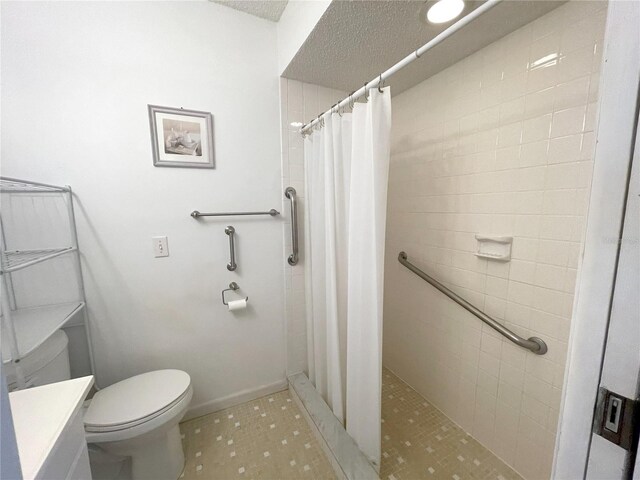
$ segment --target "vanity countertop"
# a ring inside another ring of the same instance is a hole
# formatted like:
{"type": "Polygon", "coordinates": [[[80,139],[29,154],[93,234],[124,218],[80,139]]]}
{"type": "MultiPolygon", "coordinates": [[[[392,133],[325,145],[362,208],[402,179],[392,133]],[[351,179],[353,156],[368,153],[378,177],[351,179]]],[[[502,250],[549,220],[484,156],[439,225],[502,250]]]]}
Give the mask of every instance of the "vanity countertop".
{"type": "Polygon", "coordinates": [[[94,382],[93,376],[79,378],[33,388],[11,392],[9,396],[22,472],[25,479],[36,478],[49,455],[59,442],[66,426],[75,416],[82,406],[86,396],[94,382]]]}

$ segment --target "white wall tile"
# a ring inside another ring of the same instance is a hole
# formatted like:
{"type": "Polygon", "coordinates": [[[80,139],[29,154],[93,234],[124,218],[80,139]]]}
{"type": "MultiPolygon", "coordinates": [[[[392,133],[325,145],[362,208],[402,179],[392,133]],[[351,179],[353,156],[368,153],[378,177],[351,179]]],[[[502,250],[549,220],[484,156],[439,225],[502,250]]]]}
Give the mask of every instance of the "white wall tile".
{"type": "Polygon", "coordinates": [[[590,86],[590,82],[593,76],[591,75],[586,75],[584,76],[565,83],[561,84],[556,87],[554,93],[554,109],[559,110],[584,105],[588,99],[590,86]]]}
{"type": "Polygon", "coordinates": [[[558,83],[562,83],[587,75],[591,74],[591,66],[594,59],[594,48],[588,46],[583,48],[561,55],[558,67],[557,78],[558,83]]]}
{"type": "Polygon", "coordinates": [[[521,146],[519,166],[526,167],[538,166],[547,164],[547,154],[549,147],[549,141],[545,139],[525,144],[521,146]]]}
{"type": "MultiPolygon", "coordinates": [[[[304,158],[303,139],[293,122],[308,122],[340,99],[344,98],[346,93],[311,84],[280,78],[280,88],[282,136],[281,143],[283,172],[282,177],[282,191],[288,186],[293,186],[297,192],[300,204],[298,212],[300,261],[294,268],[286,264],[285,279],[285,307],[287,338],[287,375],[307,370],[306,316],[305,307],[304,261],[304,158]]],[[[286,259],[291,254],[291,228],[289,216],[289,201],[283,198],[282,212],[286,220],[283,224],[284,254],[286,259]]]]}
{"type": "Polygon", "coordinates": [[[407,283],[413,274],[400,267],[387,268],[385,282],[385,363],[401,376],[414,381],[414,387],[528,479],[549,478],[575,282],[591,179],[602,32],[605,19],[604,2],[569,2],[393,99],[394,103],[387,234],[387,265],[395,265],[398,249],[407,251],[411,260],[520,334],[541,336],[547,343],[550,351],[542,357],[518,348],[419,280],[407,283]],[[514,236],[511,262],[477,261],[475,234],[501,234],[514,236]],[[411,338],[415,348],[394,339],[411,338]],[[416,321],[429,327],[423,330],[413,327],[416,321]],[[417,369],[415,355],[426,361],[417,369]],[[411,304],[395,300],[415,298],[411,304]]]}
{"type": "Polygon", "coordinates": [[[528,119],[536,117],[552,111],[554,105],[556,88],[553,86],[529,93],[525,96],[525,108],[524,117],[528,119]]]}
{"type": "Polygon", "coordinates": [[[532,42],[530,48],[529,64],[539,64],[541,60],[557,55],[560,45],[561,31],[556,30],[532,42]]]}
{"type": "Polygon", "coordinates": [[[586,111],[586,106],[584,104],[580,106],[558,111],[553,114],[553,119],[551,131],[551,137],[554,138],[579,133],[583,131],[586,111]]]}
{"type": "Polygon", "coordinates": [[[552,114],[545,114],[525,121],[523,128],[523,136],[522,141],[523,143],[534,142],[548,139],[552,120],[552,114]]]}

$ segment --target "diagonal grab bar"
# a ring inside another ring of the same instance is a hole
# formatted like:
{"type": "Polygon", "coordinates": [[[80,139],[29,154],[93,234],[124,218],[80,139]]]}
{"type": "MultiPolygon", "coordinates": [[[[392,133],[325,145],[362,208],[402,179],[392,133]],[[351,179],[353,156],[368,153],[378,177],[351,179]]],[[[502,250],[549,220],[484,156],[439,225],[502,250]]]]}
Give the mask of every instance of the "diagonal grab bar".
{"type": "Polygon", "coordinates": [[[430,276],[408,261],[407,253],[401,251],[398,256],[398,261],[407,268],[471,313],[495,330],[517,345],[527,349],[538,355],[544,355],[548,350],[545,342],[541,339],[537,337],[531,337],[526,340],[505,327],[493,318],[483,312],[430,276]]]}

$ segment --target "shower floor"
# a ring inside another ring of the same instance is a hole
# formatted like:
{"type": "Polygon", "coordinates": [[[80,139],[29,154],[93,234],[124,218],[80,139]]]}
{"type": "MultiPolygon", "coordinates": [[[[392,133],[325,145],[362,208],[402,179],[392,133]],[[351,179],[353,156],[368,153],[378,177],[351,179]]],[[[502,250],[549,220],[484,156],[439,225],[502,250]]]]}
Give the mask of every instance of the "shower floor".
{"type": "Polygon", "coordinates": [[[382,398],[382,457],[380,477],[385,480],[449,479],[458,480],[468,479],[479,480],[489,479],[506,480],[523,480],[518,474],[428,402],[414,390],[387,369],[383,367],[382,398]]]}
{"type": "Polygon", "coordinates": [[[180,478],[201,480],[258,479],[270,480],[303,479],[336,479],[330,464],[298,407],[291,397],[289,391],[285,390],[256,400],[184,422],[180,425],[186,460],[184,472],[180,478]]]}

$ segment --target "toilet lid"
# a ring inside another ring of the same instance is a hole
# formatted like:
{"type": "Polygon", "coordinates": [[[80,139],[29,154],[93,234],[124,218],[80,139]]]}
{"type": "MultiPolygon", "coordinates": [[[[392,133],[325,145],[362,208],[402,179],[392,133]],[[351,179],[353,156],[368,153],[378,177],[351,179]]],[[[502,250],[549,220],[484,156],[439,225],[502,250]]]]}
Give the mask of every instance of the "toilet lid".
{"type": "Polygon", "coordinates": [[[185,372],[178,370],[158,370],[135,376],[114,384],[97,392],[91,401],[84,417],[85,427],[111,427],[138,422],[163,410],[174,403],[186,393],[190,386],[190,376],[185,372]]]}

